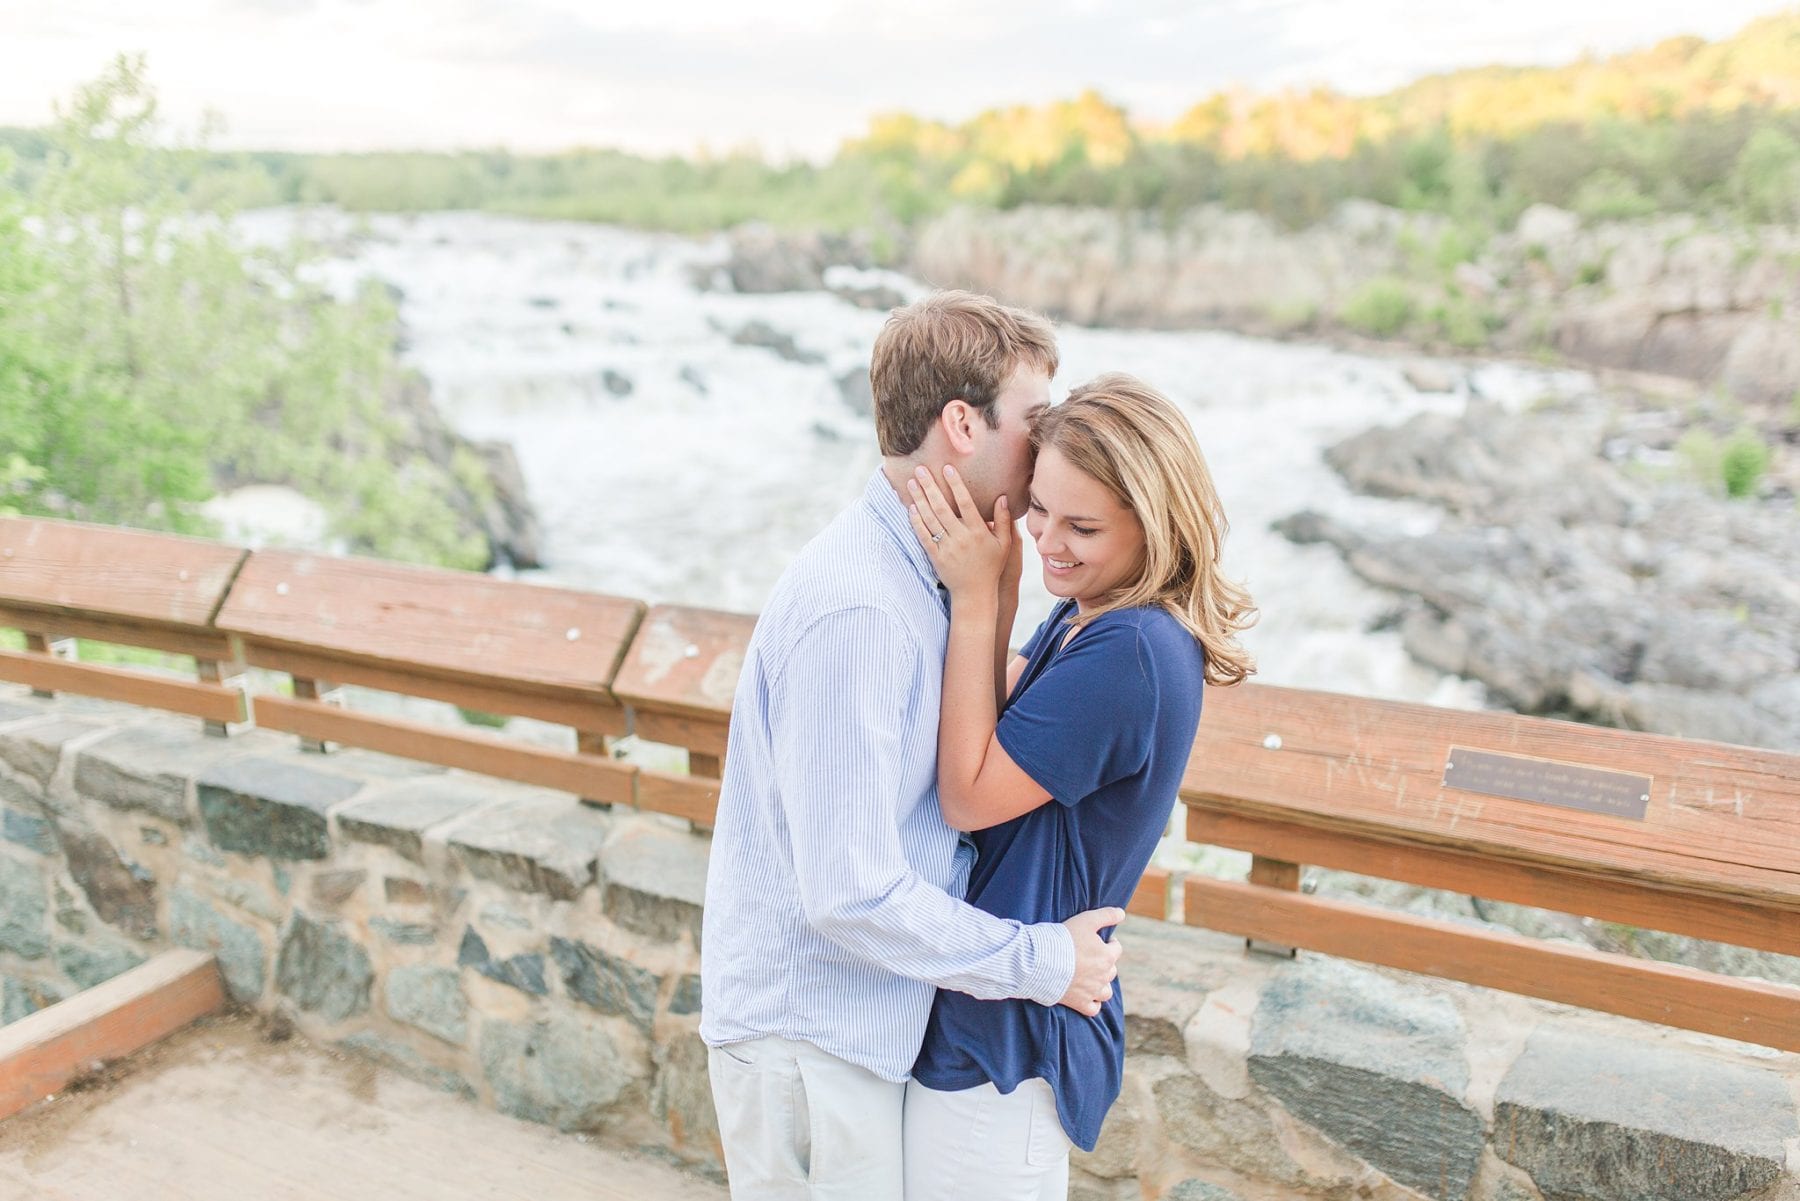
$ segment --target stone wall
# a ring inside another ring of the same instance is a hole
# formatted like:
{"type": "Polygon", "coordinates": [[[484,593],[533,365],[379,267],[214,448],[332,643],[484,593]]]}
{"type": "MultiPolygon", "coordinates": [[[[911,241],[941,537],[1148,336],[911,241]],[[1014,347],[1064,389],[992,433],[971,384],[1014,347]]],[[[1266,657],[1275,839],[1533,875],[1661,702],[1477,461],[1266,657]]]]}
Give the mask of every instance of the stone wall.
{"type": "MultiPolygon", "coordinates": [[[[122,971],[169,944],[213,951],[234,1001],[290,1020],[308,1038],[353,1052],[502,1112],[665,1154],[716,1175],[720,1160],[698,1027],[698,936],[707,840],[662,817],[595,811],[565,796],[354,751],[318,757],[267,731],[209,740],[193,722],[93,702],[39,700],[0,691],[0,977],[7,1021],[122,971]]],[[[1271,1201],[1293,1197],[1504,1201],[1800,1201],[1800,1057],[1309,955],[1296,962],[1246,957],[1238,939],[1135,918],[1123,929],[1130,1057],[1125,1090],[1093,1155],[1077,1154],[1071,1198],[1271,1201]]]]}

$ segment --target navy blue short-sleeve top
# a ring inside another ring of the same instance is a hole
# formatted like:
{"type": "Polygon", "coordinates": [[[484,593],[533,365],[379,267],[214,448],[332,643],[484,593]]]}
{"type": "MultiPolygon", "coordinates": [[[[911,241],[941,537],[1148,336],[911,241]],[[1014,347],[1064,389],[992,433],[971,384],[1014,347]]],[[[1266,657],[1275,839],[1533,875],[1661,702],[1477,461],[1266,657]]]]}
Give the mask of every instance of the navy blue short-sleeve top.
{"type": "MultiPolygon", "coordinates": [[[[1073,601],[1059,604],[1021,652],[1028,660],[997,725],[996,738],[1015,763],[1050,793],[1053,801],[1004,824],[973,834],[978,854],[966,899],[989,913],[1026,922],[1061,921],[1091,908],[1126,905],[1168,822],[1198,726],[1204,681],[1204,654],[1197,640],[1168,611],[1152,606],[1104,613],[1068,639],[1073,601]]],[[[938,1090],[959,1090],[991,1082],[1004,1094],[1036,1076],[1053,1088],[1064,1128],[1073,1143],[1092,1151],[1106,1113],[1121,1091],[1124,1051],[1122,995],[1118,987],[1096,1018],[1023,1000],[986,1001],[940,989],[913,1074],[920,1083],[938,1090]]]]}

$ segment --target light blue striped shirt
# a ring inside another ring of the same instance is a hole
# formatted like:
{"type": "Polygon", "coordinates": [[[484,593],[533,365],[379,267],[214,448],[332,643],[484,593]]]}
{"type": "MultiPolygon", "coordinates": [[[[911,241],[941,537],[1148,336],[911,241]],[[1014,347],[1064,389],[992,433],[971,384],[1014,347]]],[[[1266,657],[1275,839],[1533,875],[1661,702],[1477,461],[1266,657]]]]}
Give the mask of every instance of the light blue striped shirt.
{"type": "Polygon", "coordinates": [[[962,903],[973,849],[941,819],[936,790],[936,744],[948,615],[934,570],[911,530],[906,510],[879,470],[863,494],[808,545],[782,575],[755,628],[736,692],[706,890],[702,937],[703,1040],[713,1046],[769,1035],[804,1041],[895,1082],[907,1078],[921,1044],[936,986],[987,999],[1018,997],[1053,1005],[1065,993],[1074,973],[1074,942],[1061,924],[1022,925],[962,903]]]}

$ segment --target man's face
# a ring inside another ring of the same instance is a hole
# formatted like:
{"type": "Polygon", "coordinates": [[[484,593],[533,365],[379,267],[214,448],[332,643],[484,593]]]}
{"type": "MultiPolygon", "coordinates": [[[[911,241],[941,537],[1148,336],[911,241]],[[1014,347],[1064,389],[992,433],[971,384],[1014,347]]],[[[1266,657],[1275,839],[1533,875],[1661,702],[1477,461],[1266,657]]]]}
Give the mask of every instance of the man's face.
{"type": "Polygon", "coordinates": [[[998,417],[998,427],[990,430],[983,421],[978,426],[979,445],[964,469],[965,479],[985,519],[992,519],[995,500],[1003,494],[1007,498],[1010,515],[1015,519],[1024,512],[1032,462],[1028,427],[1033,416],[1049,404],[1049,377],[1040,367],[1022,362],[1011,372],[997,394],[994,409],[998,417]]]}

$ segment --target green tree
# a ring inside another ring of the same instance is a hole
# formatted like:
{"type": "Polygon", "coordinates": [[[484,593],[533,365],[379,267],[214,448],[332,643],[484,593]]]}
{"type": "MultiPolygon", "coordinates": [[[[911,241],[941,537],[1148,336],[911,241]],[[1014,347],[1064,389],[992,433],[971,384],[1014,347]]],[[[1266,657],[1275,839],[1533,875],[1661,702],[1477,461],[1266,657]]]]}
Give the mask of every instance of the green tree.
{"type": "Polygon", "coordinates": [[[1771,124],[1757,129],[1745,144],[1733,170],[1731,186],[1743,211],[1751,220],[1775,223],[1800,221],[1800,141],[1771,124]]]}
{"type": "MultiPolygon", "coordinates": [[[[23,460],[30,472],[8,468],[16,508],[86,520],[185,531],[206,530],[200,507],[221,480],[286,483],[325,504],[337,534],[359,549],[411,559],[480,567],[486,551],[460,530],[451,505],[457,481],[436,463],[395,461],[398,426],[386,403],[399,383],[393,348],[395,313],[378,289],[341,302],[306,282],[306,248],[251,249],[233,240],[229,208],[201,183],[208,163],[200,147],[170,145],[140,58],[121,58],[59,110],[45,157],[23,206],[39,230],[11,270],[0,272],[0,306],[8,295],[28,296],[29,304],[0,311],[0,348],[11,347],[11,383],[0,382],[0,403],[27,407],[15,448],[0,447],[0,464],[23,460]]],[[[0,221],[0,243],[20,241],[24,223],[0,221]]]]}

